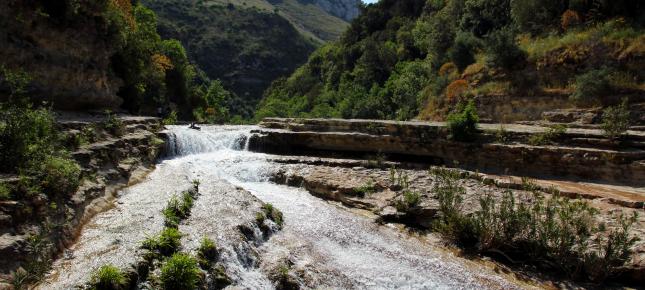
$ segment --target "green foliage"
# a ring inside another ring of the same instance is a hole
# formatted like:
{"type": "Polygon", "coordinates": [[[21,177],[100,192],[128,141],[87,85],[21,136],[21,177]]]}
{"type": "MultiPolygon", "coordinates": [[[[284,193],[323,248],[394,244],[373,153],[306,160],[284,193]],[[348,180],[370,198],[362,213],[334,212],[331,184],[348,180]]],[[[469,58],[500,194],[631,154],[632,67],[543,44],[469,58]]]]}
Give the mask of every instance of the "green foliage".
{"type": "Polygon", "coordinates": [[[126,283],[127,283],[126,278],[122,271],[118,268],[112,265],[104,265],[92,274],[91,281],[92,289],[101,290],[114,290],[125,289],[126,283]]]}
{"type": "Polygon", "coordinates": [[[106,130],[112,134],[119,137],[125,134],[125,126],[122,120],[115,114],[113,114],[110,110],[106,110],[108,111],[105,111],[106,116],[106,120],[102,124],[105,130],[106,130]]]}
{"type": "MultiPolygon", "coordinates": [[[[262,94],[272,81],[291,71],[306,61],[308,54],[314,50],[315,44],[299,32],[287,19],[298,22],[315,22],[317,18],[311,16],[321,12],[314,9],[306,12],[294,11],[301,4],[296,1],[297,6],[279,2],[264,4],[284,7],[278,15],[269,10],[264,11],[233,1],[234,10],[214,2],[200,1],[193,3],[175,0],[147,0],[142,2],[158,13],[159,31],[165,37],[178,38],[184,46],[190,48],[189,55],[191,60],[198,64],[206,76],[225,88],[232,91],[222,102],[214,106],[206,106],[202,97],[212,85],[207,82],[198,82],[198,91],[194,92],[194,102],[190,103],[190,112],[179,111],[181,118],[193,117],[193,109],[198,109],[194,113],[196,119],[203,118],[204,122],[215,123],[227,122],[235,115],[242,119],[251,119],[254,109],[262,94]],[[210,107],[216,111],[211,114],[204,112],[210,107]],[[285,13],[296,18],[284,17],[285,13]]],[[[327,30],[327,27],[315,27],[315,31],[327,30]]]]}
{"type": "Polygon", "coordinates": [[[197,289],[197,287],[200,282],[200,272],[197,261],[192,257],[187,254],[181,253],[176,253],[166,260],[161,268],[161,272],[160,277],[162,288],[169,290],[184,289],[188,290],[193,289],[197,289]]]}
{"type": "Polygon", "coordinates": [[[5,172],[15,172],[37,167],[47,156],[58,154],[60,147],[57,132],[55,128],[53,116],[50,110],[43,108],[39,108],[35,109],[28,105],[24,106],[10,103],[1,104],[0,117],[0,171],[5,172]]]}
{"type": "Polygon", "coordinates": [[[536,34],[551,28],[558,28],[560,21],[560,16],[566,9],[564,1],[558,0],[510,0],[511,14],[514,21],[523,31],[527,31],[536,34]]]}
{"type": "Polygon", "coordinates": [[[461,27],[463,30],[472,32],[476,36],[481,37],[506,26],[511,23],[510,10],[510,0],[468,0],[464,2],[464,9],[463,16],[461,19],[461,27]]]}
{"type": "Polygon", "coordinates": [[[180,221],[187,218],[190,214],[191,209],[194,203],[194,197],[190,192],[186,191],[181,193],[181,199],[174,194],[171,198],[167,203],[166,207],[161,211],[165,219],[165,224],[167,227],[171,227],[175,228],[179,225],[180,221]]]}
{"type": "Polygon", "coordinates": [[[500,199],[488,193],[479,198],[480,209],[471,214],[465,214],[462,210],[465,188],[458,183],[459,176],[456,172],[444,169],[434,169],[435,183],[433,191],[440,204],[441,218],[435,221],[435,228],[445,236],[464,246],[485,253],[500,253],[505,257],[513,261],[511,257],[524,258],[528,261],[534,261],[537,265],[559,271],[573,277],[585,277],[598,282],[614,273],[627,261],[631,254],[630,248],[636,240],[629,235],[629,230],[637,216],[627,219],[620,216],[619,226],[608,233],[595,220],[596,210],[583,201],[574,201],[554,195],[547,199],[535,189],[532,198],[521,198],[531,202],[519,202],[512,191],[506,191],[500,199]]]}
{"type": "Polygon", "coordinates": [[[606,108],[603,112],[602,119],[602,123],[601,127],[605,136],[612,140],[616,139],[625,134],[629,127],[630,117],[630,113],[628,110],[628,101],[625,97],[620,105],[606,108]]]}
{"type": "Polygon", "coordinates": [[[282,227],[284,223],[284,218],[282,212],[269,203],[267,203],[262,206],[262,210],[265,216],[267,217],[274,222],[280,227],[282,227]]]}
{"type": "Polygon", "coordinates": [[[174,125],[177,123],[178,119],[177,112],[175,111],[171,111],[164,119],[163,117],[162,123],[165,125],[174,125]]]}
{"type": "Polygon", "coordinates": [[[197,250],[198,259],[200,264],[206,268],[210,266],[212,262],[216,261],[219,256],[219,252],[214,241],[206,237],[204,237],[201,241],[199,248],[197,250]]]}
{"type": "Polygon", "coordinates": [[[45,159],[40,172],[43,188],[49,193],[55,195],[71,195],[75,192],[79,185],[81,172],[79,165],[74,161],[59,157],[50,156],[45,159]]]}
{"type": "Polygon", "coordinates": [[[0,201],[9,200],[11,199],[11,189],[4,183],[0,183],[0,201]]]}
{"type": "Polygon", "coordinates": [[[369,195],[375,192],[376,192],[376,185],[375,185],[373,180],[371,180],[366,183],[365,184],[354,189],[354,193],[358,195],[359,196],[363,196],[369,195]]]}
{"type": "Polygon", "coordinates": [[[457,34],[457,35],[453,46],[449,53],[449,56],[452,62],[457,66],[460,71],[462,71],[469,65],[475,62],[475,58],[474,55],[477,48],[481,45],[479,40],[470,33],[461,32],[457,34]]]}
{"type": "Polygon", "coordinates": [[[526,53],[520,49],[516,42],[515,34],[509,26],[508,27],[491,32],[487,37],[485,43],[485,48],[487,55],[486,61],[488,66],[493,67],[498,67],[506,69],[521,68],[524,66],[526,59],[526,53]]]}
{"type": "Polygon", "coordinates": [[[420,202],[421,197],[420,193],[406,189],[407,190],[404,190],[401,198],[396,200],[395,205],[396,209],[401,212],[405,212],[417,206],[420,202]]]}
{"type": "Polygon", "coordinates": [[[460,103],[453,114],[452,112],[448,117],[447,125],[450,133],[449,138],[455,140],[465,142],[473,141],[476,137],[478,133],[477,127],[479,120],[476,107],[473,100],[470,100],[466,106],[460,103]]]}
{"type": "Polygon", "coordinates": [[[164,256],[168,256],[172,254],[177,252],[181,246],[180,240],[182,236],[178,229],[174,228],[165,228],[161,233],[155,236],[149,237],[142,242],[142,248],[155,252],[164,256]]]}
{"type": "Polygon", "coordinates": [[[570,97],[571,100],[577,104],[586,106],[593,105],[597,105],[603,103],[602,97],[609,92],[611,88],[609,80],[609,73],[607,69],[599,69],[597,70],[592,70],[576,77],[574,87],[575,89],[573,93],[570,97]]]}
{"type": "Polygon", "coordinates": [[[563,125],[555,125],[542,132],[534,134],[529,137],[528,142],[530,145],[537,146],[547,145],[551,144],[563,136],[566,132],[567,128],[563,125]]]}

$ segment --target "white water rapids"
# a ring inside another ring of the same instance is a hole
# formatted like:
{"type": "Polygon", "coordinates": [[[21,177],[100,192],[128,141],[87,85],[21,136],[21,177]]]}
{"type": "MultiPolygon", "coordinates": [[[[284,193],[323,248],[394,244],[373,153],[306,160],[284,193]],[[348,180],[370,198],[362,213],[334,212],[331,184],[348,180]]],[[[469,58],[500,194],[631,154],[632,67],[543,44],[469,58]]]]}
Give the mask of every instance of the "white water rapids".
{"type": "Polygon", "coordinates": [[[370,218],[312,196],[302,189],[273,184],[268,179],[279,166],[267,160],[271,156],[245,150],[252,126],[203,126],[201,132],[171,125],[169,145],[175,157],[161,161],[147,179],[120,192],[113,208],[97,215],[85,226],[78,240],[61,259],[57,260],[41,289],[69,289],[87,282],[93,271],[106,262],[125,269],[136,260],[138,248],[142,240],[164,228],[161,210],[172,195],[189,187],[192,179],[201,179],[200,196],[196,201],[190,218],[181,225],[183,251],[193,252],[203,235],[213,238],[223,250],[222,257],[227,273],[234,281],[233,287],[248,289],[272,289],[273,285],[264,270],[274,261],[285,257],[294,262],[293,268],[301,271],[301,287],[349,289],[509,289],[525,287],[488,268],[433,247],[422,239],[413,237],[393,227],[378,225],[370,218]],[[260,203],[257,199],[271,203],[285,214],[285,227],[258,247],[257,251],[240,244],[235,227],[240,221],[253,220],[260,203]],[[253,196],[243,193],[242,189],[251,192],[253,196]]]}

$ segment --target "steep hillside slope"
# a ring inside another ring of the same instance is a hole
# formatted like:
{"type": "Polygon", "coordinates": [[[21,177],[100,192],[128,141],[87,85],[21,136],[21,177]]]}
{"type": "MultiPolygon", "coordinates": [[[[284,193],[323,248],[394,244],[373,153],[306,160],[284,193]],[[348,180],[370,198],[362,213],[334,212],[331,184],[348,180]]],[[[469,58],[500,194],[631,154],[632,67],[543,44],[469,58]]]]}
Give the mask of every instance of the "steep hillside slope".
{"type": "Polygon", "coordinates": [[[156,16],[150,9],[138,4],[134,5],[128,0],[78,1],[74,0],[56,1],[37,0],[33,1],[11,0],[0,3],[0,102],[40,105],[43,101],[57,109],[75,110],[100,109],[124,109],[132,113],[154,114],[176,112],[182,118],[189,119],[197,115],[205,119],[224,119],[225,110],[221,108],[226,100],[215,103],[216,95],[229,95],[216,83],[211,86],[210,80],[198,74],[198,69],[188,61],[185,50],[177,40],[162,39],[157,32],[156,16]],[[25,87],[26,91],[15,92],[17,87],[25,87]],[[206,111],[219,116],[204,116],[206,111]]]}
{"type": "Polygon", "coordinates": [[[297,67],[304,63],[309,55],[320,43],[337,39],[348,26],[346,21],[326,11],[326,9],[348,19],[356,15],[360,0],[328,1],[290,0],[271,1],[263,0],[238,1],[224,0],[192,1],[164,0],[158,1],[144,0],[143,3],[156,11],[160,18],[160,26],[159,31],[164,37],[177,38],[186,46],[189,57],[198,64],[210,78],[222,80],[224,86],[234,91],[240,98],[231,105],[231,113],[246,118],[250,117],[263,92],[273,80],[291,73],[297,67]]]}
{"type": "MultiPolygon", "coordinates": [[[[645,8],[641,2],[569,1],[459,0],[434,1],[412,0],[382,0],[376,4],[368,5],[339,41],[320,48],[290,77],[276,81],[266,93],[257,113],[258,118],[269,116],[295,116],[400,119],[442,119],[461,102],[475,100],[482,118],[495,121],[540,120],[547,114],[556,119],[597,123],[601,108],[615,104],[627,97],[635,113],[645,100],[645,57],[643,21],[645,8]],[[554,112],[558,109],[581,109],[578,111],[554,112]]],[[[633,121],[643,123],[642,117],[633,113],[633,121]]]]}

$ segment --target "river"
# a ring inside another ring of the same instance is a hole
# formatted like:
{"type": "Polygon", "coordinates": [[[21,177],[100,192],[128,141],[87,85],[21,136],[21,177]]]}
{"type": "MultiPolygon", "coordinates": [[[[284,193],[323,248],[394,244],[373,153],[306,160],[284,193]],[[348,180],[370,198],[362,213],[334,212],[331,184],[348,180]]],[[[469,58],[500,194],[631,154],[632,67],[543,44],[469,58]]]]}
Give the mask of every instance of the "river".
{"type": "Polygon", "coordinates": [[[193,252],[203,236],[212,237],[222,249],[222,262],[235,287],[246,289],[269,289],[274,288],[266,273],[268,268],[287,258],[299,274],[299,282],[303,288],[370,289],[512,289],[527,287],[505,274],[498,274],[489,267],[458,257],[418,236],[410,234],[394,226],[375,224],[371,216],[314,197],[302,189],[270,183],[269,176],[281,166],[269,161],[271,155],[246,151],[248,138],[254,126],[204,126],[201,131],[190,130],[183,127],[169,126],[169,145],[172,156],[159,162],[154,170],[143,182],[119,191],[113,208],[97,215],[85,226],[78,240],[61,258],[54,262],[53,269],[39,289],[69,289],[87,282],[93,271],[107,262],[124,269],[136,261],[139,246],[142,240],[164,228],[161,210],[172,195],[188,188],[192,179],[199,179],[201,196],[197,199],[191,216],[179,228],[185,235],[182,239],[183,251],[193,252]],[[237,225],[254,219],[255,213],[261,204],[260,200],[272,204],[284,213],[285,221],[283,229],[266,240],[240,245],[239,233],[235,229],[237,225]]]}

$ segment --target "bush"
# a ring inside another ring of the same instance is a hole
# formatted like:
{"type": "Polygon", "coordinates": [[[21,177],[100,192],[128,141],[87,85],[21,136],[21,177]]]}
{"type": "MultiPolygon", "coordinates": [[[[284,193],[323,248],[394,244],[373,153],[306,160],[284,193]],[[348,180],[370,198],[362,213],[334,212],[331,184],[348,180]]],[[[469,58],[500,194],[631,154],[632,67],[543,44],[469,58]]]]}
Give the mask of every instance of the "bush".
{"type": "Polygon", "coordinates": [[[557,125],[547,129],[546,131],[539,133],[533,135],[529,137],[528,142],[531,145],[536,146],[547,145],[551,144],[562,136],[562,135],[566,133],[567,128],[563,125],[557,125]]]}
{"type": "Polygon", "coordinates": [[[0,183],[0,201],[9,200],[11,199],[11,191],[9,187],[4,183],[0,183]]]}
{"type": "Polygon", "coordinates": [[[475,63],[475,58],[474,56],[475,50],[479,45],[479,40],[469,33],[460,32],[462,33],[458,33],[453,46],[449,54],[450,57],[453,63],[457,66],[460,71],[462,71],[471,64],[475,63]]]}
{"type": "Polygon", "coordinates": [[[196,289],[200,281],[200,272],[197,261],[192,257],[183,253],[177,253],[167,259],[161,268],[160,278],[163,289],[171,290],[186,289],[184,290],[196,289]]]}
{"type": "Polygon", "coordinates": [[[284,222],[283,214],[276,208],[272,205],[272,204],[268,203],[262,206],[263,213],[271,220],[276,223],[279,227],[282,227],[284,222]]]}
{"type": "Polygon", "coordinates": [[[177,112],[175,111],[171,111],[162,121],[164,125],[174,125],[177,123],[178,119],[177,112]]]}
{"type": "Polygon", "coordinates": [[[603,112],[602,119],[602,123],[601,127],[605,136],[610,139],[614,140],[625,134],[629,127],[629,121],[630,114],[627,108],[628,99],[624,99],[620,105],[614,107],[610,107],[606,108],[603,112]]]}
{"type": "Polygon", "coordinates": [[[166,256],[170,255],[178,251],[181,246],[180,242],[182,235],[176,228],[165,228],[160,234],[156,236],[150,237],[143,241],[142,248],[159,253],[160,254],[166,256]]]}
{"type": "Polygon", "coordinates": [[[469,86],[468,82],[467,81],[462,79],[458,79],[449,84],[446,88],[446,96],[447,100],[451,101],[455,100],[459,100],[463,97],[464,97],[468,90],[469,86]]]}
{"type": "Polygon", "coordinates": [[[59,157],[55,157],[51,156],[45,160],[41,171],[43,188],[49,191],[50,193],[58,195],[69,195],[76,191],[80,183],[80,177],[81,171],[79,165],[74,161],[59,157]]]}
{"type": "Polygon", "coordinates": [[[581,23],[581,19],[579,15],[576,11],[571,10],[567,10],[562,14],[561,19],[561,28],[566,31],[573,27],[577,26],[581,23]]]}
{"type": "Polygon", "coordinates": [[[479,121],[476,108],[473,100],[470,100],[465,107],[461,103],[457,105],[457,110],[449,115],[447,119],[449,132],[450,132],[449,139],[466,142],[472,141],[475,139],[478,132],[477,125],[479,121]]]}
{"type": "Polygon", "coordinates": [[[539,266],[565,273],[571,277],[586,277],[595,281],[599,281],[616,272],[631,256],[631,247],[637,239],[629,235],[630,228],[636,220],[636,215],[630,218],[619,217],[619,227],[607,233],[603,226],[597,224],[595,217],[598,211],[583,201],[574,201],[554,195],[548,199],[534,189],[533,196],[522,198],[525,202],[517,202],[514,192],[507,190],[500,199],[488,194],[479,198],[480,209],[471,214],[465,214],[461,210],[465,189],[457,183],[459,176],[456,172],[443,169],[434,169],[435,185],[433,189],[440,204],[441,218],[435,222],[435,228],[448,238],[462,245],[481,252],[500,254],[511,261],[516,257],[532,261],[539,266]]]}
{"type": "Polygon", "coordinates": [[[55,128],[53,113],[47,109],[34,109],[28,105],[6,104],[0,104],[0,171],[5,172],[17,172],[31,168],[37,168],[47,156],[54,154],[60,149],[57,137],[58,133],[55,128]]]}
{"type": "Polygon", "coordinates": [[[600,69],[596,70],[592,70],[575,78],[574,91],[570,97],[570,98],[575,104],[585,106],[598,105],[603,103],[602,97],[611,91],[611,88],[609,78],[609,73],[607,69],[600,69]]]}
{"type": "Polygon", "coordinates": [[[485,43],[485,49],[487,56],[486,62],[489,67],[500,67],[509,70],[525,66],[527,54],[517,45],[515,38],[515,33],[508,27],[490,33],[487,37],[485,43]]]}
{"type": "Polygon", "coordinates": [[[201,241],[199,248],[197,250],[197,254],[198,260],[200,265],[205,269],[209,268],[213,262],[217,260],[219,256],[219,252],[214,241],[206,237],[204,237],[201,241]]]}
{"type": "Polygon", "coordinates": [[[126,133],[125,132],[125,126],[123,122],[117,115],[112,113],[112,112],[108,110],[104,113],[106,113],[106,119],[103,123],[103,126],[107,131],[116,136],[121,136],[126,133]]]}
{"type": "Polygon", "coordinates": [[[161,211],[165,219],[165,226],[172,227],[176,228],[179,224],[181,220],[186,219],[190,215],[191,209],[194,203],[194,199],[192,194],[188,191],[183,191],[180,199],[176,196],[172,196],[170,200],[168,201],[166,207],[161,211]]]}
{"type": "Polygon", "coordinates": [[[419,204],[421,196],[419,192],[408,190],[404,190],[403,194],[401,199],[398,199],[395,203],[395,207],[396,207],[398,211],[405,212],[409,210],[411,208],[415,207],[419,204]]]}
{"type": "Polygon", "coordinates": [[[112,265],[104,265],[94,272],[91,279],[92,289],[101,290],[113,290],[124,289],[126,285],[127,281],[125,276],[120,269],[112,265]]]}

